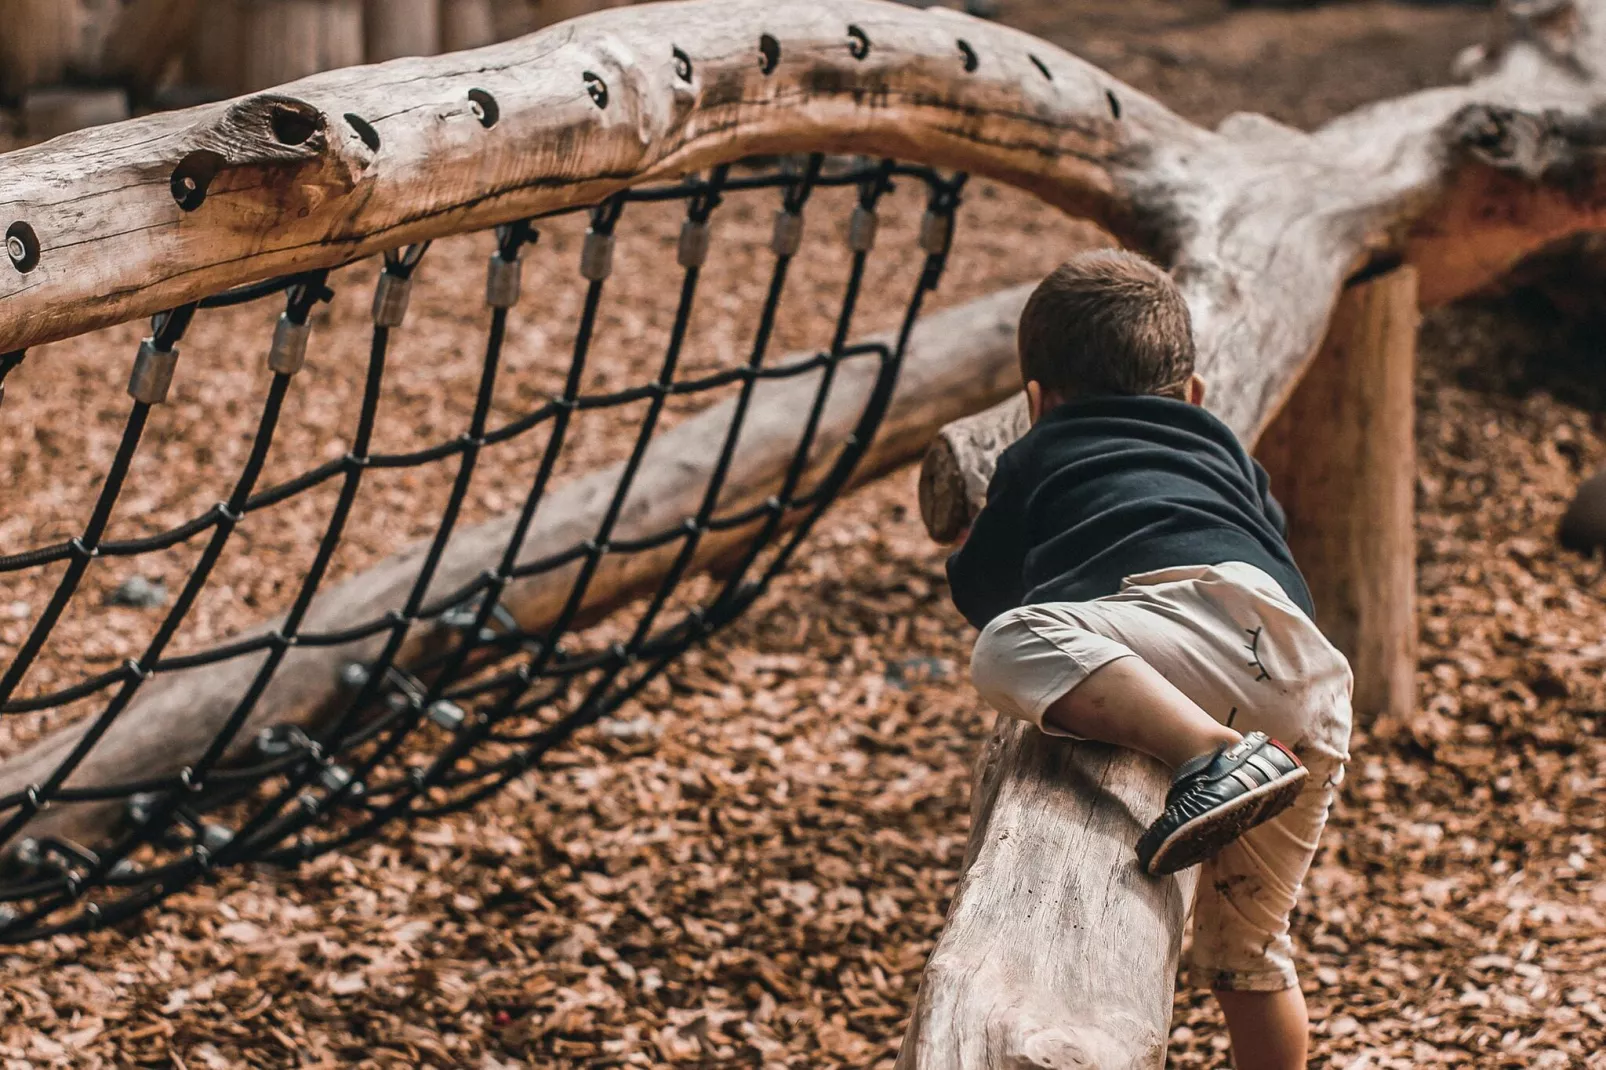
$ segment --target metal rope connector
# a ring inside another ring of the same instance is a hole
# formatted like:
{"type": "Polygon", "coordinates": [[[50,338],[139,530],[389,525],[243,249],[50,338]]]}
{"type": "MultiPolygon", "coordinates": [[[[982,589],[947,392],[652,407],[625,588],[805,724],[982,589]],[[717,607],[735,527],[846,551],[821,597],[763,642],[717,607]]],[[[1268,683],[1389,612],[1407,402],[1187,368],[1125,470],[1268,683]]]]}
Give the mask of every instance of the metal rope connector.
{"type": "Polygon", "coordinates": [[[494,253],[489,260],[486,294],[487,304],[493,309],[509,310],[518,302],[521,292],[522,260],[516,256],[511,260],[504,259],[500,253],[494,253]]]}
{"type": "Polygon", "coordinates": [[[161,349],[155,338],[146,338],[141,343],[128,386],[128,393],[138,402],[149,405],[157,405],[166,402],[174,374],[179,353],[177,348],[161,349]]]}
{"type": "Polygon", "coordinates": [[[297,323],[286,313],[281,313],[270,345],[267,364],[272,372],[291,376],[301,370],[305,363],[306,352],[310,331],[310,323],[297,323]]]}
{"type": "Polygon", "coordinates": [[[858,253],[869,252],[874,246],[878,229],[878,217],[873,210],[862,205],[857,205],[850,218],[847,243],[851,251],[858,253]]]}
{"type": "Polygon", "coordinates": [[[953,230],[953,217],[950,213],[927,210],[922,219],[919,240],[922,250],[932,256],[943,256],[949,251],[953,230]]]}
{"type": "Polygon", "coordinates": [[[580,272],[583,277],[593,282],[603,281],[611,274],[615,238],[613,234],[589,230],[585,238],[582,250],[580,272]]]}
{"type": "Polygon", "coordinates": [[[680,234],[677,255],[678,263],[685,269],[701,268],[706,262],[710,247],[711,231],[708,222],[691,219],[687,219],[683,224],[680,234]]]}
{"type": "Polygon", "coordinates": [[[373,319],[375,326],[383,328],[396,328],[403,323],[410,299],[411,279],[387,272],[380,275],[376,288],[373,306],[373,319]]]}
{"type": "Polygon", "coordinates": [[[776,214],[772,239],[772,249],[778,257],[790,257],[795,255],[801,247],[803,234],[803,218],[801,213],[782,208],[776,214]]]}

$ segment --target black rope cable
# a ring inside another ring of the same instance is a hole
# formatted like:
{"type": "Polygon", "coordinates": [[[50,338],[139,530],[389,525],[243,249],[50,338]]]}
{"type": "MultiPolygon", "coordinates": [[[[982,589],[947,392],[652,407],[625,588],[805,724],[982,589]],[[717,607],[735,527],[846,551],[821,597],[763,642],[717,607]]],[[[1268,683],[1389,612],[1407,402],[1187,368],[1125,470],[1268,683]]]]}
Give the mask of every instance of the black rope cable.
{"type": "MultiPolygon", "coordinates": [[[[737,617],[771,582],[850,478],[884,414],[911,328],[946,261],[946,247],[928,248],[894,344],[848,345],[871,247],[856,239],[828,346],[806,356],[771,362],[769,351],[810,196],[820,188],[857,187],[855,226],[862,226],[897,179],[918,180],[929,190],[928,212],[950,226],[964,178],[883,160],[838,167],[817,154],[764,173],[734,175],[727,166],[673,183],[625,190],[594,208],[580,268],[588,283],[562,392],[493,425],[492,402],[509,324],[508,306],[489,297],[488,335],[473,408],[461,433],[413,451],[384,454],[371,449],[393,333],[428,245],[394,251],[384,259],[366,378],[348,452],[273,485],[259,486],[295,375],[276,369],[267,384],[250,450],[224,501],[168,529],[114,540],[105,535],[148,424],[150,403],[135,401],[91,512],[76,539],[0,554],[0,574],[61,567],[54,589],[0,677],[0,714],[37,714],[89,701],[99,704],[68,754],[42,781],[0,798],[0,842],[11,842],[13,858],[0,861],[0,943],[79,931],[129,918],[217,867],[252,860],[292,863],[372,835],[395,820],[451,813],[492,794],[578,730],[624,705],[689,647],[737,617]],[[370,468],[406,469],[455,462],[449,493],[397,609],[320,628],[313,610],[370,468]],[[602,393],[584,390],[617,227],[629,203],[683,201],[680,295],[658,367],[647,380],[602,393]],[[227,548],[255,514],[330,482],[339,486],[313,557],[281,622],[203,649],[170,651],[227,548]],[[200,539],[187,578],[138,656],[40,694],[20,690],[96,557],[140,558],[200,539]],[[771,276],[746,358],[735,367],[682,376],[711,222],[725,197],[764,189],[780,193],[771,276]],[[133,775],[125,782],[67,785],[154,677],[221,665],[256,658],[248,686],[178,774],[133,775]],[[628,504],[671,400],[735,387],[735,399],[693,512],[659,529],[627,530],[628,504]],[[579,413],[643,406],[631,443],[590,535],[565,546],[527,546],[579,413]],[[432,591],[486,450],[539,430],[547,437],[497,562],[432,591]],[[764,500],[724,501],[757,384],[814,375],[795,449],[764,500]],[[261,724],[258,703],[302,648],[352,651],[351,682],[314,728],[261,724]],[[604,565],[653,552],[674,556],[611,646],[574,636],[604,565]],[[19,832],[48,806],[124,806],[130,819],[93,846],[19,832]],[[842,366],[869,360],[870,391],[848,440],[822,455],[818,439],[842,366]],[[740,531],[740,548],[705,600],[668,613],[707,537],[740,531]],[[501,605],[510,585],[543,576],[565,577],[547,626],[527,632],[501,605]]],[[[244,285],[155,317],[146,347],[170,358],[197,314],[283,295],[285,323],[303,340],[311,308],[334,297],[326,270],[244,285]]],[[[533,219],[498,227],[487,294],[538,236],[533,219]]],[[[25,354],[0,354],[0,388],[25,354]]]]}

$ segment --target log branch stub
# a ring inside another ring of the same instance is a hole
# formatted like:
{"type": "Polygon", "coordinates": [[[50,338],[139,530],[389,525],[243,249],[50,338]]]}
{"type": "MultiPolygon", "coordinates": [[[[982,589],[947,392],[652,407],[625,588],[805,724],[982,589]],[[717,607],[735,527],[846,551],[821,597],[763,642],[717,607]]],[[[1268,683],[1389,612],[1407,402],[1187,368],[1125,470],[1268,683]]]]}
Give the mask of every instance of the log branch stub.
{"type": "Polygon", "coordinates": [[[959,541],[985,501],[987,489],[1001,451],[1026,432],[1030,422],[1024,393],[1019,393],[996,406],[943,427],[923,459],[918,486],[919,507],[927,530],[938,543],[949,544],[959,541]]]}

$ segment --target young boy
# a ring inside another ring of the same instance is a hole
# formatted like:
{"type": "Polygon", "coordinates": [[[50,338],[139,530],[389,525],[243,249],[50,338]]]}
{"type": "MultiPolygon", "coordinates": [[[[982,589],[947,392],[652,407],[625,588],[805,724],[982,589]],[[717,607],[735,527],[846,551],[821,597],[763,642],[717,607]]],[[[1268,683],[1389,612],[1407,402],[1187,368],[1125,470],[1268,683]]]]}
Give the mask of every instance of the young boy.
{"type": "Polygon", "coordinates": [[[1305,1066],[1308,1021],[1292,958],[1288,921],[1348,756],[1350,666],[1313,624],[1310,595],[1287,547],[1283,513],[1267,490],[1267,477],[1226,426],[1203,409],[1188,308],[1168,275],[1142,257],[1106,250],[1079,256],[1053,272],[1032,295],[1019,322],[1019,349],[1033,427],[1000,457],[985,506],[948,568],[954,602],[982,633],[973,652],[972,677],[982,696],[1002,713],[1030,721],[1046,733],[1101,741],[1148,753],[1175,771],[1163,813],[1137,842],[1138,863],[1153,876],[1206,862],[1196,904],[1191,968],[1214,989],[1227,1017],[1238,1070],[1281,1070],[1305,1066]]]}

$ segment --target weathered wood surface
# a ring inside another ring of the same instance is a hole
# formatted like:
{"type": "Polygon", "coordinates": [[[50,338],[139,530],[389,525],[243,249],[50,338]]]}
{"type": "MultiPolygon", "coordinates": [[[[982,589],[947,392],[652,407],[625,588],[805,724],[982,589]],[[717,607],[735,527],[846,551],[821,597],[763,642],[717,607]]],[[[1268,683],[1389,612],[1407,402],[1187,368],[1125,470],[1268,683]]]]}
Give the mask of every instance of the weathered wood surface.
{"type": "MultiPolygon", "coordinates": [[[[1433,90],[1372,106],[1306,135],[1255,116],[1233,116],[1214,134],[1166,145],[1136,165],[1149,179],[1135,201],[1151,233],[1139,244],[1175,272],[1193,314],[1210,407],[1251,444],[1288,398],[1323,339],[1346,278],[1364,267],[1406,266],[1347,299],[1363,305],[1334,319],[1335,381],[1295,406],[1337,403],[1349,408],[1343,433],[1352,459],[1392,475],[1374,492],[1382,531],[1366,535],[1367,559],[1380,573],[1352,598],[1378,604],[1374,636],[1400,635],[1400,600],[1409,598],[1409,500],[1399,477],[1408,440],[1410,279],[1421,279],[1416,299],[1431,306],[1484,287],[1527,253],[1562,235],[1601,226],[1601,68],[1606,62],[1606,3],[1545,2],[1517,6],[1497,44],[1468,57],[1463,67],[1478,78],[1471,86],[1433,90]],[[1343,360],[1361,361],[1386,379],[1370,391],[1356,386],[1343,360]],[[1361,411],[1380,422],[1370,442],[1361,411]]],[[[921,989],[899,1064],[902,1070],[1044,1067],[1150,1068],[1163,1066],[1175,954],[1182,937],[1185,887],[1123,885],[1119,865],[1143,821],[1158,811],[1167,783],[1163,771],[1135,753],[1110,758],[1097,789],[1076,772],[1076,745],[1001,723],[981,782],[965,870],[921,989]],[[1113,841],[1088,850],[1088,829],[1101,829],[1113,841]],[[1106,927],[1109,910],[1125,910],[1119,925],[1106,927]],[[1122,946],[1107,947],[1116,927],[1122,946]]],[[[940,435],[923,470],[921,510],[935,536],[952,539],[969,524],[1000,451],[1021,432],[1019,402],[1011,400],[940,435]]],[[[1297,446],[1330,470],[1339,460],[1304,438],[1297,446]]],[[[1397,672],[1409,655],[1379,649],[1376,658],[1397,672]]],[[[1404,703],[1409,684],[1390,679],[1387,701],[1404,703]]],[[[1358,498],[1367,492],[1348,482],[1342,492],[1358,498]]],[[[1350,514],[1341,522],[1353,534],[1360,519],[1350,514]]]]}
{"type": "MultiPolygon", "coordinates": [[[[1002,398],[1016,386],[1012,330],[1028,291],[1015,288],[927,318],[916,327],[882,428],[853,475],[857,484],[914,460],[942,424],[1002,398]]],[[[259,669],[263,656],[251,656],[196,670],[166,673],[149,681],[69,779],[66,786],[103,785],[174,774],[203,753],[259,669]]],[[[626,501],[615,536],[620,541],[666,530],[697,514],[731,421],[733,398],[653,440],[626,501]]],[[[782,483],[818,387],[818,372],[789,379],[759,381],[719,506],[721,516],[759,504],[782,483]]],[[[262,696],[231,753],[242,752],[262,726],[316,718],[340,697],[339,671],[347,661],[373,659],[383,645],[383,637],[343,646],[292,650],[262,696]]],[[[309,631],[341,630],[404,606],[428,544],[420,543],[320,595],[303,625],[309,631]]],[[[543,558],[593,536],[618,484],[620,468],[616,465],[549,493],[522,545],[521,561],[543,558]]],[[[876,378],[875,361],[849,360],[838,371],[800,493],[821,479],[859,418],[876,378]]],[[[673,542],[653,552],[605,556],[589,587],[581,613],[590,620],[654,589],[680,550],[673,542]]],[[[430,587],[436,601],[500,561],[517,517],[514,512],[453,536],[430,587]]],[[[502,600],[525,628],[535,631],[552,624],[568,596],[578,564],[511,583],[502,600]]],[[[88,726],[81,721],[0,763],[0,797],[50,778],[88,726]]],[[[54,806],[29,826],[28,833],[90,840],[121,812],[113,806],[78,804],[54,806]]],[[[746,550],[751,527],[705,533],[692,568],[712,568],[746,550]]],[[[420,626],[410,638],[400,662],[413,661],[432,644],[429,629],[420,626]]]]}
{"type": "Polygon", "coordinates": [[[1323,346],[1289,400],[1261,438],[1257,450],[1289,519],[1289,545],[1309,584],[1322,630],[1349,659],[1355,678],[1354,711],[1363,725],[1383,715],[1403,725],[1416,709],[1416,621],[1414,371],[1419,318],[1415,270],[1407,267],[1350,286],[1343,292],[1323,346]]]}
{"type": "Polygon", "coordinates": [[[8,155],[0,177],[0,218],[28,222],[43,246],[37,267],[23,275],[0,263],[0,351],[17,349],[165,309],[252,279],[338,263],[396,246],[600,199],[639,179],[667,178],[746,154],[820,151],[897,156],[994,175],[1114,225],[1130,213],[1131,192],[1119,187],[1107,161],[1208,137],[1098,70],[1025,34],[945,11],[920,11],[881,0],[776,4],[766,0],[690,0],[607,10],[477,51],[321,74],[264,94],[78,134],[8,155]],[[171,196],[171,174],[185,158],[205,160],[214,172],[203,204],[186,213],[171,196]],[[473,114],[469,90],[492,93],[501,117],[489,130],[473,114]],[[372,149],[346,115],[370,123],[380,147],[372,149]],[[587,71],[608,87],[604,109],[588,90],[587,71]],[[773,70],[760,65],[764,36],[775,42],[773,70]],[[870,46],[861,59],[849,25],[860,27],[870,46]],[[961,38],[976,55],[976,70],[967,73],[961,38]],[[1106,92],[1118,99],[1123,118],[1114,118],[1106,92]]]}

